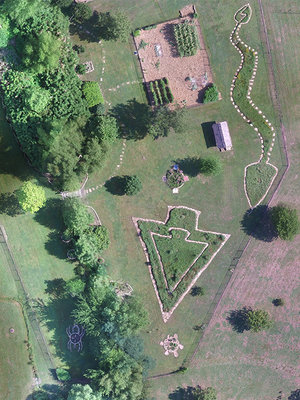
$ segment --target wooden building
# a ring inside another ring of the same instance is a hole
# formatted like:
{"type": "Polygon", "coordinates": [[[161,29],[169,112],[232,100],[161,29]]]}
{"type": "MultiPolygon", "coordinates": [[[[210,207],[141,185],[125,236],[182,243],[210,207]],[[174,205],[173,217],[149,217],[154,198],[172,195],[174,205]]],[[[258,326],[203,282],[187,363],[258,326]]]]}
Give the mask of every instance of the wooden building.
{"type": "Polygon", "coordinates": [[[219,149],[220,151],[227,150],[231,150],[232,148],[232,143],[230,134],[227,122],[223,120],[223,122],[213,124],[212,126],[216,143],[216,145],[219,149]]]}

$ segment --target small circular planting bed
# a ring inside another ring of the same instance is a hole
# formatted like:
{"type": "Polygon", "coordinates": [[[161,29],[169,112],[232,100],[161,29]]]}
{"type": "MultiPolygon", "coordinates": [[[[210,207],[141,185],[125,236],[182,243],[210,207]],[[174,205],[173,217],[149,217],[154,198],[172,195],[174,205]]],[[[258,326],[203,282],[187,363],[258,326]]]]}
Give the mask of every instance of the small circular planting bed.
{"type": "Polygon", "coordinates": [[[185,181],[184,180],[184,176],[183,172],[179,169],[174,169],[174,167],[167,171],[166,176],[166,182],[168,186],[172,189],[177,188],[179,188],[183,186],[185,181]]]}

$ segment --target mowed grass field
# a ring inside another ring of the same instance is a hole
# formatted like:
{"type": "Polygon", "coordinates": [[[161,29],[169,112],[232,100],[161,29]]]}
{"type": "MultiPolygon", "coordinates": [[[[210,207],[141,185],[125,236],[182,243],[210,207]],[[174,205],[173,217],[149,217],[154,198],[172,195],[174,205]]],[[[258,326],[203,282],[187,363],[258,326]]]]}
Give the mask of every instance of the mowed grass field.
{"type": "MultiPolygon", "coordinates": [[[[103,224],[107,226],[111,235],[111,245],[104,255],[105,260],[109,266],[109,272],[113,278],[127,281],[133,286],[135,293],[141,296],[150,315],[151,323],[144,335],[146,352],[156,360],[156,368],[150,373],[157,374],[170,371],[179,367],[186,356],[194,348],[199,334],[193,327],[201,324],[227,271],[231,261],[243,238],[240,223],[248,207],[243,188],[244,166],[259,158],[260,144],[254,132],[238,115],[229,100],[229,91],[232,78],[240,61],[240,57],[229,41],[229,35],[234,26],[233,14],[238,8],[235,1],[223,4],[216,1],[208,4],[196,3],[204,36],[209,54],[215,82],[221,93],[223,100],[216,103],[189,110],[185,131],[180,134],[172,134],[168,137],[155,140],[149,137],[139,141],[128,140],[122,166],[118,174],[136,174],[142,179],[143,191],[133,198],[113,195],[103,187],[89,195],[85,201],[97,209],[103,224]],[[184,205],[201,211],[200,228],[232,234],[231,238],[197,283],[206,289],[206,295],[196,299],[190,295],[186,297],[167,324],[163,323],[148,271],[145,257],[136,234],[131,218],[136,217],[165,220],[168,205],[184,205]],[[162,177],[173,162],[193,156],[199,157],[213,154],[223,160],[224,170],[221,176],[208,178],[194,177],[181,189],[178,195],[174,195],[162,181],[162,177]],[[211,147],[211,133],[205,129],[206,122],[228,120],[233,142],[233,152],[219,153],[215,147],[211,147]],[[184,348],[177,359],[165,357],[159,343],[167,334],[177,333],[184,348]]],[[[140,101],[140,87],[132,85],[121,86],[117,91],[109,91],[128,79],[123,71],[133,71],[136,60],[132,58],[132,48],[120,43],[103,45],[81,42],[92,60],[101,60],[104,52],[106,59],[112,50],[113,61],[97,65],[100,70],[105,67],[100,83],[106,100],[114,106],[135,98],[140,101]],[[98,50],[94,54],[89,49],[96,45],[98,50]]],[[[142,6],[132,1],[118,2],[92,1],[91,7],[100,11],[121,7],[130,16],[133,27],[140,27],[176,17],[180,8],[189,3],[185,1],[145,1],[142,6]]],[[[260,55],[257,79],[253,91],[253,98],[277,128],[278,124],[270,101],[266,66],[259,31],[259,15],[254,3],[254,14],[249,24],[242,28],[240,33],[245,42],[257,49],[260,55]]],[[[88,188],[103,183],[111,174],[108,167],[105,173],[93,174],[88,181],[88,188]]],[[[275,147],[272,155],[274,164],[280,163],[279,149],[275,147]]],[[[130,79],[134,81],[140,79],[138,72],[135,78],[131,74],[130,79]]],[[[90,79],[88,73],[84,79],[90,79]]]]}
{"type": "MultiPolygon", "coordinates": [[[[0,134],[0,224],[4,226],[12,253],[20,272],[27,292],[32,300],[33,304],[38,300],[47,304],[49,297],[45,290],[50,287],[53,280],[61,278],[67,279],[73,275],[73,266],[66,261],[66,251],[56,232],[60,229],[61,219],[56,202],[51,203],[55,193],[46,187],[48,202],[45,208],[34,216],[27,214],[15,214],[14,204],[3,200],[2,194],[11,195],[26,179],[35,179],[36,176],[33,171],[27,164],[17,145],[9,126],[5,120],[2,108],[0,114],[1,127],[0,134]]],[[[23,399],[27,395],[32,382],[30,375],[31,368],[28,364],[28,354],[23,342],[26,338],[23,318],[18,305],[6,301],[1,303],[1,336],[6,337],[9,326],[17,325],[17,334],[14,339],[8,339],[16,342],[16,346],[7,345],[6,341],[1,341],[0,348],[1,359],[8,360],[12,359],[10,368],[1,362],[0,370],[3,377],[0,382],[0,399],[13,398],[23,399]],[[9,397],[1,397],[9,386],[9,397]],[[16,366],[12,374],[12,365],[16,366]],[[20,348],[22,341],[24,349],[20,348]],[[27,358],[26,363],[24,360],[25,354],[27,358]]],[[[12,277],[4,248],[0,247],[0,297],[11,298],[20,298],[12,277]]],[[[54,383],[51,373],[46,366],[43,357],[32,332],[30,332],[35,360],[42,383],[54,383]]],[[[57,325],[61,322],[59,312],[53,308],[50,320],[58,320],[57,325]]],[[[51,332],[43,325],[42,329],[48,340],[52,340],[54,326],[51,332]]],[[[67,336],[62,338],[62,347],[67,341],[67,336]]],[[[55,356],[55,348],[51,347],[55,356]]]]}
{"type": "MultiPolygon", "coordinates": [[[[212,321],[207,330],[203,341],[188,373],[153,381],[153,396],[158,399],[182,399],[183,394],[177,388],[197,385],[214,386],[218,392],[218,400],[236,399],[271,400],[278,398],[287,399],[299,388],[298,360],[299,362],[299,326],[298,321],[300,292],[298,276],[300,253],[299,248],[300,240],[299,236],[292,242],[284,242],[277,240],[270,243],[253,240],[240,262],[241,268],[238,274],[234,276],[212,321]],[[273,326],[269,331],[257,334],[247,332],[241,333],[234,332],[227,320],[231,310],[239,309],[244,306],[261,307],[269,312],[274,322],[273,326]],[[275,308],[272,304],[272,298],[282,297],[286,304],[281,308],[275,308]]],[[[284,201],[299,210],[299,162],[300,84],[298,73],[300,66],[300,46],[296,38],[299,36],[299,4],[294,1],[287,1],[284,5],[278,1],[267,1],[263,3],[275,71],[276,83],[283,115],[283,123],[287,138],[290,162],[290,167],[285,179],[271,205],[284,201]]]]}

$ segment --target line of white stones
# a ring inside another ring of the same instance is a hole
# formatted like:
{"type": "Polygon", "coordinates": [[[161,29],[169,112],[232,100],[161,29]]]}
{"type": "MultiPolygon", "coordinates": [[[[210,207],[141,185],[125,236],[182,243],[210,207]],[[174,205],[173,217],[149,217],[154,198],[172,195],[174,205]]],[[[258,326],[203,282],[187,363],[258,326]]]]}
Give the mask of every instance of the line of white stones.
{"type": "MultiPolygon", "coordinates": [[[[230,35],[230,41],[240,54],[241,56],[241,62],[233,78],[230,90],[230,99],[233,105],[237,111],[242,117],[257,133],[259,137],[261,144],[261,153],[258,161],[249,164],[245,167],[244,172],[244,189],[247,200],[250,207],[254,208],[260,204],[263,200],[271,187],[276,176],[278,172],[278,168],[269,162],[271,154],[275,141],[275,133],[274,128],[270,122],[258,107],[254,103],[251,98],[251,93],[257,71],[258,61],[258,56],[257,51],[246,44],[241,40],[238,33],[242,24],[243,23],[237,22],[233,30],[230,35]],[[246,182],[247,168],[253,165],[259,164],[264,156],[265,150],[264,141],[262,136],[258,130],[242,111],[234,101],[233,96],[233,92],[238,75],[244,65],[245,57],[243,53],[233,40],[234,34],[238,42],[253,52],[255,58],[253,72],[249,84],[247,95],[247,99],[249,100],[249,104],[261,115],[273,133],[272,142],[269,149],[267,153],[266,163],[275,169],[275,174],[271,181],[271,182],[263,197],[253,206],[248,195],[247,190],[246,182]]],[[[245,22],[248,23],[250,18],[245,22]]]]}
{"type": "Polygon", "coordinates": [[[118,85],[114,88],[109,88],[108,91],[116,91],[120,88],[126,85],[131,85],[140,83],[137,81],[126,81],[128,82],[124,82],[119,85],[118,85]]]}
{"type": "Polygon", "coordinates": [[[185,206],[168,206],[168,210],[166,218],[164,222],[156,220],[147,219],[132,217],[133,223],[136,229],[148,264],[148,268],[150,276],[155,292],[159,305],[161,312],[163,321],[165,324],[182,301],[186,295],[191,289],[201,275],[207,268],[217,254],[225,244],[231,235],[219,232],[209,231],[205,231],[198,228],[199,217],[202,212],[185,206]],[[197,231],[211,233],[218,235],[222,235],[224,239],[220,246],[213,255],[212,254],[210,259],[196,275],[187,288],[177,301],[171,310],[166,313],[163,309],[163,305],[159,295],[156,281],[153,276],[152,267],[148,250],[141,236],[141,231],[138,225],[138,220],[149,222],[154,222],[158,224],[166,224],[170,217],[171,210],[176,208],[177,209],[186,209],[192,211],[196,214],[195,229],[197,231]]]}

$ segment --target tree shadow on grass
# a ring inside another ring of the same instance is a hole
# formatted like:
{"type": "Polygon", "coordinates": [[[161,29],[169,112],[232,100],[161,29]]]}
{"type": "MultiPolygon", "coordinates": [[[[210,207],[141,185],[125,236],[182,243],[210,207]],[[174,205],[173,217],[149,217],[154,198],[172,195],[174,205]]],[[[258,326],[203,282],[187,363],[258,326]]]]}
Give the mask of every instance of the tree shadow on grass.
{"type": "Polygon", "coordinates": [[[58,198],[51,198],[46,201],[46,205],[42,208],[35,214],[34,219],[39,223],[42,225],[54,230],[61,231],[63,228],[61,213],[62,200],[58,198]]]}
{"type": "Polygon", "coordinates": [[[145,138],[148,132],[149,127],[151,122],[151,118],[152,112],[150,107],[143,103],[139,103],[135,98],[130,100],[125,104],[118,104],[112,109],[112,113],[115,118],[119,121],[121,133],[122,137],[128,139],[139,140],[145,138]]]}
{"type": "Polygon", "coordinates": [[[248,235],[252,236],[257,239],[266,242],[271,242],[277,235],[272,225],[267,205],[260,205],[255,208],[248,210],[244,215],[241,224],[243,231],[248,235]]]}
{"type": "Polygon", "coordinates": [[[173,393],[169,394],[168,398],[171,400],[192,400],[195,398],[193,394],[194,388],[190,386],[186,387],[188,388],[182,388],[178,387],[173,393]]]}
{"type": "Polygon", "coordinates": [[[243,333],[245,330],[249,330],[249,325],[247,321],[247,315],[248,313],[251,309],[248,307],[243,307],[242,309],[238,310],[232,310],[227,318],[227,320],[232,326],[234,331],[239,333],[243,333]]]}
{"type": "Polygon", "coordinates": [[[213,124],[215,124],[215,121],[209,121],[211,122],[206,122],[201,124],[202,129],[203,133],[207,148],[214,147],[216,146],[216,143],[212,127],[213,124]]]}
{"type": "Polygon", "coordinates": [[[53,231],[48,234],[48,239],[46,243],[45,244],[45,248],[48,252],[49,254],[53,255],[58,258],[67,260],[67,246],[62,242],[60,237],[60,233],[56,231],[53,231]]]}
{"type": "MultiPolygon", "coordinates": [[[[75,308],[76,300],[63,292],[57,298],[57,294],[50,296],[50,299],[47,304],[39,309],[39,315],[42,322],[47,328],[51,334],[51,339],[50,344],[54,346],[55,350],[55,356],[59,358],[70,367],[70,373],[73,379],[81,379],[86,369],[95,367],[95,361],[90,346],[89,337],[85,334],[82,339],[83,349],[79,352],[74,348],[71,352],[67,346],[69,339],[66,330],[69,326],[73,326],[74,322],[74,318],[72,316],[72,312],[75,308]]],[[[54,287],[56,282],[47,281],[48,289],[54,287]]]]}
{"type": "Polygon", "coordinates": [[[114,177],[113,177],[104,184],[106,185],[104,185],[107,191],[114,195],[122,196],[125,195],[125,185],[126,181],[124,177],[120,176],[116,176],[114,177]]]}
{"type": "Polygon", "coordinates": [[[60,298],[64,296],[65,294],[65,287],[66,281],[62,278],[55,278],[57,279],[50,280],[46,280],[45,282],[47,286],[45,290],[45,293],[53,297],[54,298],[60,298]]]}
{"type": "Polygon", "coordinates": [[[16,216],[23,213],[23,211],[20,206],[16,195],[15,192],[13,193],[1,193],[0,196],[0,214],[5,214],[12,217],[16,216]]]}
{"type": "Polygon", "coordinates": [[[293,391],[288,398],[288,400],[300,400],[300,389],[296,389],[298,390],[293,391]]]}
{"type": "Polygon", "coordinates": [[[195,157],[188,157],[184,159],[178,159],[174,162],[177,163],[179,165],[183,172],[185,174],[191,177],[193,177],[197,176],[200,172],[200,162],[199,158],[195,157]]]}

